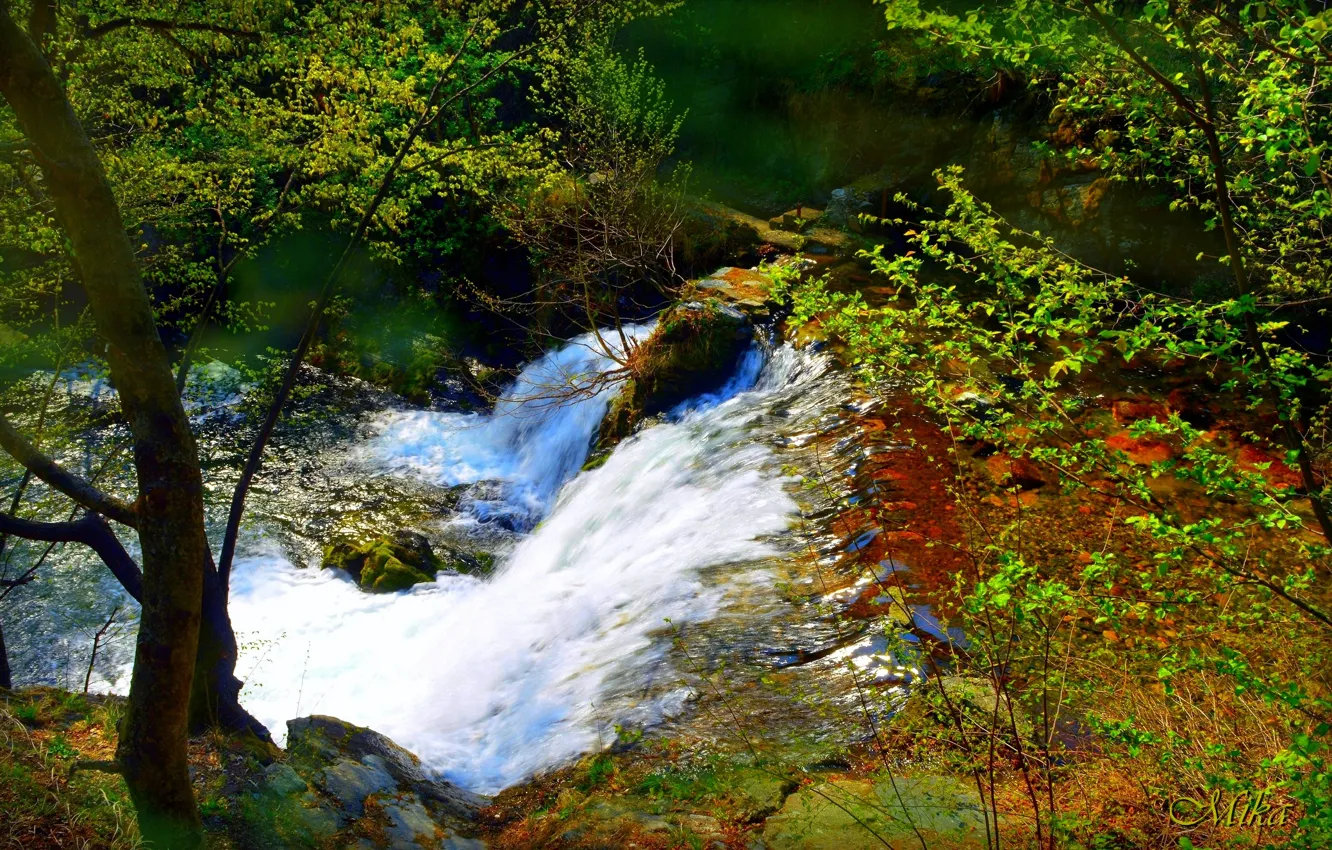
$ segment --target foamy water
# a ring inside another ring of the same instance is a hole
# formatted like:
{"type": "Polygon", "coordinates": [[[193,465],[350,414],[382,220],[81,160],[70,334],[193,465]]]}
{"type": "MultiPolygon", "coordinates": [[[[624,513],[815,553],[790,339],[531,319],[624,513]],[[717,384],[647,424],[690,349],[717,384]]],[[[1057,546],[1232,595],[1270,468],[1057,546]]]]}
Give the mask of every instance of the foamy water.
{"type": "Polygon", "coordinates": [[[389,467],[446,484],[496,479],[504,483],[502,509],[540,522],[487,580],[448,575],[400,594],[367,596],[341,574],[297,568],[275,554],[239,559],[231,584],[234,626],[247,644],[237,671],[249,681],[243,702],[277,734],[291,717],[320,712],[377,729],[407,747],[447,778],[478,791],[494,791],[611,741],[613,723],[651,723],[677,710],[685,693],[667,655],[671,643],[666,621],[679,625],[706,620],[720,609],[728,584],[704,579],[707,568],[733,564],[735,579],[751,579],[776,549],[770,540],[787,530],[796,509],[766,438],[765,416],[825,369],[818,358],[782,347],[770,360],[750,354],[724,392],[678,409],[670,422],[653,426],[618,446],[604,467],[577,474],[610,397],[605,392],[553,407],[536,389],[552,375],[583,376],[612,362],[584,344],[553,353],[527,369],[494,417],[415,413],[388,417],[364,450],[389,467]]]}
{"type": "MultiPolygon", "coordinates": [[[[385,416],[378,424],[379,434],[366,447],[370,456],[389,468],[414,473],[446,487],[492,480],[502,485],[499,498],[470,504],[481,519],[502,519],[524,530],[547,514],[559,488],[576,473],[588,457],[591,436],[597,430],[617,389],[615,384],[598,381],[599,377],[615,367],[624,345],[616,335],[585,334],[528,365],[489,414],[470,414],[406,411],[385,416]]],[[[653,324],[627,325],[624,334],[631,344],[649,336],[653,324]]]]}

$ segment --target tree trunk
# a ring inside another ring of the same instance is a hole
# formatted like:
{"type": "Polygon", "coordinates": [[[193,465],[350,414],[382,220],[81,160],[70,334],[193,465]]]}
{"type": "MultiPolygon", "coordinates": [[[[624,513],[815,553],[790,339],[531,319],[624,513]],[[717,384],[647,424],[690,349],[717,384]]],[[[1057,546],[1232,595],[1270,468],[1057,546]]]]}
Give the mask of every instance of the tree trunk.
{"type": "Polygon", "coordinates": [[[28,31],[31,38],[40,48],[47,37],[54,37],[57,33],[57,21],[58,3],[54,0],[33,0],[28,21],[28,31]]]}
{"type": "Polygon", "coordinates": [[[11,17],[9,0],[0,0],[0,94],[9,103],[33,149],[83,272],[82,279],[134,442],[133,452],[138,484],[137,523],[143,558],[143,603],[130,694],[116,754],[147,843],[154,848],[195,848],[203,845],[202,827],[189,778],[187,760],[187,728],[190,692],[197,649],[207,542],[204,525],[202,477],[195,442],[174,383],[167,354],[156,329],[152,309],[120,211],[99,159],[42,53],[11,17]]]}
{"type": "Polygon", "coordinates": [[[190,707],[190,730],[195,733],[216,727],[231,732],[248,732],[267,742],[273,742],[269,731],[240,705],[239,694],[243,684],[235,675],[238,647],[229,616],[227,593],[210,558],[205,570],[201,625],[190,707]]]}
{"type": "Polygon", "coordinates": [[[0,688],[10,689],[13,687],[11,673],[7,653],[7,648],[4,639],[3,628],[0,626],[0,688]]]}

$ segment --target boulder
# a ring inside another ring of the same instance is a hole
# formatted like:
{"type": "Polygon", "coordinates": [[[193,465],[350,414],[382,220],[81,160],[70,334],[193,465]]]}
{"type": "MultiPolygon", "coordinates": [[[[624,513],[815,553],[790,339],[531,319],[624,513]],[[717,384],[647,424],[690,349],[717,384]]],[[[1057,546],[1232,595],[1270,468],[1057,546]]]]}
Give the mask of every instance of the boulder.
{"type": "Polygon", "coordinates": [[[799,206],[769,220],[769,227],[774,230],[784,230],[794,232],[800,232],[816,224],[823,217],[823,211],[807,206],[799,206]]]}
{"type": "Polygon", "coordinates": [[[1260,473],[1273,488],[1303,489],[1304,482],[1300,472],[1286,463],[1277,453],[1253,444],[1245,444],[1238,450],[1237,463],[1242,470],[1260,473]]]}
{"type": "Polygon", "coordinates": [[[861,228],[859,217],[862,214],[872,214],[878,212],[868,200],[867,193],[851,187],[842,187],[832,191],[822,219],[823,223],[836,227],[850,227],[858,233],[861,228]]]}
{"type": "Polygon", "coordinates": [[[1109,436],[1104,443],[1111,452],[1123,452],[1133,464],[1148,465],[1173,459],[1176,453],[1173,447],[1164,441],[1147,435],[1136,437],[1126,431],[1109,436]]]}
{"type": "Polygon", "coordinates": [[[987,457],[985,463],[987,471],[996,484],[1005,487],[1016,487],[1021,490],[1030,490],[1039,488],[1046,483],[1044,471],[1027,457],[1014,457],[1006,453],[1000,452],[987,457]]]}
{"type": "Polygon", "coordinates": [[[767,850],[856,850],[925,842],[928,847],[979,848],[986,847],[986,832],[980,802],[975,792],[951,777],[928,776],[898,777],[873,782],[857,780],[837,780],[806,788],[788,797],[781,811],[767,820],[761,837],[767,850]]]}
{"type": "Polygon", "coordinates": [[[378,732],[324,716],[312,716],[289,721],[286,760],[273,763],[264,772],[257,791],[241,802],[240,810],[256,846],[301,848],[354,847],[369,850],[425,850],[442,847],[457,850],[484,850],[484,844],[466,836],[476,831],[474,820],[489,800],[429,776],[415,756],[378,732]]]}
{"type": "Polygon", "coordinates": [[[613,402],[601,427],[595,451],[604,451],[630,435],[645,418],[666,412],[687,399],[719,388],[732,373],[738,358],[752,337],[752,326],[744,313],[718,296],[689,301],[671,308],[662,315],[654,332],[632,354],[630,364],[632,375],[613,402]]]}
{"type": "MultiPolygon", "coordinates": [[[[929,714],[955,710],[963,712],[973,722],[989,726],[997,714],[1000,723],[1007,726],[1009,722],[1008,712],[1010,707],[1021,728],[1028,727],[1019,706],[1001,698],[991,681],[978,676],[950,675],[937,680],[931,679],[914,690],[898,715],[904,721],[914,721],[922,719],[929,714]]],[[[952,722],[947,718],[942,718],[946,722],[952,722]]]]}
{"type": "Polygon", "coordinates": [[[494,563],[489,555],[467,553],[447,548],[443,556],[437,554],[428,539],[416,531],[400,530],[389,535],[358,544],[340,542],[329,545],[324,552],[321,569],[344,569],[366,592],[393,592],[405,589],[419,583],[430,582],[437,573],[444,571],[468,573],[487,572],[494,563]]]}
{"type": "Polygon", "coordinates": [[[279,762],[271,765],[265,769],[263,787],[265,792],[278,797],[289,796],[302,793],[308,789],[308,785],[289,764],[279,762]]]}
{"type": "Polygon", "coordinates": [[[782,774],[754,769],[744,770],[732,780],[729,796],[731,805],[737,816],[742,822],[755,823],[780,810],[787,797],[798,787],[796,782],[782,774]]]}
{"type": "Polygon", "coordinates": [[[707,277],[694,282],[688,291],[698,297],[715,299],[723,304],[736,309],[750,319],[761,320],[769,318],[776,302],[772,295],[773,281],[756,271],[734,267],[723,267],[707,277]]]}
{"type": "Polygon", "coordinates": [[[486,798],[444,782],[432,779],[425,771],[417,757],[380,733],[327,716],[315,715],[288,721],[288,757],[299,773],[302,765],[327,765],[349,760],[369,769],[371,774],[357,775],[367,783],[350,788],[354,792],[386,777],[392,782],[391,788],[399,792],[415,794],[428,804],[455,818],[470,820],[490,801],[486,798]]]}
{"type": "Polygon", "coordinates": [[[1030,193],[1028,199],[1032,208],[1059,223],[1078,228],[1097,218],[1103,204],[1111,189],[1111,182],[1106,177],[1080,176],[1070,180],[1061,180],[1053,185],[1040,186],[1030,193]]]}
{"type": "Polygon", "coordinates": [[[1127,426],[1142,420],[1153,420],[1166,424],[1169,420],[1169,414],[1164,404],[1150,399],[1118,399],[1111,403],[1112,415],[1115,421],[1122,426],[1127,426]]]}

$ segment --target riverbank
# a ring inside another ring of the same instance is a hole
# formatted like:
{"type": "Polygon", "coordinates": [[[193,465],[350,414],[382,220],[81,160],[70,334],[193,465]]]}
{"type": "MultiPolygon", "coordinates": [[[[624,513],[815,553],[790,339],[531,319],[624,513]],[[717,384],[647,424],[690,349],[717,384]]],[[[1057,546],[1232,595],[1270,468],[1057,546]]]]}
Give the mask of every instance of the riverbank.
{"type": "MultiPolygon", "coordinates": [[[[195,741],[196,783],[220,847],[321,846],[362,839],[365,847],[456,846],[592,848],[596,847],[853,848],[924,837],[928,846],[984,847],[997,831],[1011,847],[1036,842],[1029,800],[1035,741],[1059,741],[1064,847],[1113,837],[1127,846],[1154,847],[1172,831],[1168,777],[1142,753],[1127,755],[1111,732],[1089,724],[1083,711],[1098,690],[1118,694],[1101,712],[1157,710],[1166,694],[1147,680],[1081,673],[1079,701],[1050,710],[1010,690],[966,630],[968,600],[988,575],[977,556],[978,540],[1020,517],[1042,558],[1071,577],[1089,560],[1108,551],[1149,564],[1150,543],[1127,522],[1133,512],[1098,490],[1064,493],[1047,470],[958,439],[905,395],[870,393],[825,366],[791,385],[796,352],[774,340],[771,350],[791,359],[774,395],[750,410],[740,402],[762,384],[757,372],[706,405],[733,406],[737,423],[769,422],[762,441],[778,454],[796,512],[790,524],[750,533],[787,541],[760,558],[763,570],[745,581],[735,559],[715,555],[721,538],[707,537],[691,595],[728,587],[726,601],[651,629],[654,660],[647,685],[627,683],[592,698],[592,713],[573,725],[556,723],[575,744],[497,786],[494,800],[477,801],[463,821],[412,820],[425,801],[407,786],[375,786],[363,753],[354,753],[351,786],[327,779],[345,752],[287,771],[292,753],[213,736],[195,741]],[[365,802],[384,793],[417,795],[383,808],[365,802]],[[670,709],[654,714],[635,710],[668,694],[670,709]],[[402,821],[426,830],[391,837],[402,821]]],[[[70,764],[114,751],[114,700],[38,690],[9,695],[11,772],[52,804],[27,826],[33,835],[59,836],[84,821],[118,831],[116,778],[85,773],[62,780],[70,764]]],[[[1210,422],[1218,442],[1276,481],[1289,472],[1243,439],[1247,422],[1221,402],[1184,392],[1192,377],[1147,365],[1144,371],[1099,376],[1086,386],[1102,436],[1138,463],[1158,462],[1174,449],[1132,436],[1133,423],[1170,409],[1210,422]]],[[[634,490],[627,497],[607,496],[652,466],[649,447],[731,426],[714,414],[702,431],[646,417],[618,438],[625,441],[572,483],[572,491],[587,490],[600,510],[637,512],[657,501],[634,490]]],[[[266,602],[319,607],[311,582],[334,594],[337,620],[380,608],[406,629],[409,603],[436,621],[431,595],[458,584],[484,594],[482,579],[456,575],[381,602],[311,571],[299,571],[287,595],[266,602]]],[[[351,687],[345,674],[318,684],[325,661],[311,658],[315,621],[310,646],[274,636],[257,654],[275,672],[265,702],[287,706],[286,691],[351,687]]],[[[690,290],[770,317],[773,309],[763,276],[724,269],[690,290]]],[[[1089,612],[1075,622],[1080,640],[1102,644],[1109,660],[1118,646],[1170,641],[1171,621],[1143,622],[1132,632],[1099,627],[1089,612]]],[[[893,294],[855,262],[805,263],[813,274],[830,268],[839,284],[881,299],[893,294]]],[[[705,501],[692,530],[735,531],[721,500],[705,501]]],[[[587,415],[570,419],[570,440],[588,446],[609,403],[604,399],[587,415]]],[[[420,633],[409,628],[388,647],[382,629],[365,651],[399,655],[420,633]]],[[[247,577],[252,566],[280,578],[289,568],[262,564],[242,567],[239,595],[272,596],[247,577]]],[[[817,323],[780,330],[810,351],[824,345],[817,323]]],[[[1235,722],[1256,760],[1268,753],[1259,730],[1235,722]]],[[[466,431],[472,450],[488,443],[478,421],[466,431]]],[[[1270,535],[1254,542],[1279,558],[1281,537],[1270,535]]],[[[418,713],[406,713],[408,741],[421,734],[418,713]]],[[[1163,492],[1187,506],[1190,492],[1176,484],[1163,492]]],[[[1247,834],[1232,824],[1209,833],[1228,838],[1247,834]]],[[[542,524],[547,538],[567,522],[556,516],[542,524]]],[[[557,442],[549,422],[540,428],[547,451],[557,442]]],[[[573,454],[558,463],[576,472],[584,455],[573,454]]],[[[425,414],[398,413],[390,430],[425,414]]],[[[456,776],[489,777],[479,763],[456,776]]],[[[652,550],[682,545],[670,532],[652,550]]],[[[443,469],[448,453],[430,456],[431,470],[443,469]]],[[[692,478],[669,492],[710,486],[692,478]]],[[[410,445],[395,437],[394,451],[410,457],[410,445]]],[[[1125,578],[1111,595],[1139,589],[1125,578]]],[[[327,695],[335,714],[347,694],[327,695]]],[[[468,502],[456,493],[447,514],[468,502]]],[[[341,645],[324,635],[321,652],[341,645]]]]}

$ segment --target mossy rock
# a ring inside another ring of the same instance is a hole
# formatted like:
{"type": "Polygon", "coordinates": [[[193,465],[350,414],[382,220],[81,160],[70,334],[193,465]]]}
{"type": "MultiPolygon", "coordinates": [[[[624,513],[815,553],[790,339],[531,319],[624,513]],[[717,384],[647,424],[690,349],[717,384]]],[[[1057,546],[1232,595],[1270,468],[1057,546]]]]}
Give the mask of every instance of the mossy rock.
{"type": "Polygon", "coordinates": [[[495,560],[487,553],[467,553],[447,549],[444,557],[437,555],[428,540],[417,532],[399,531],[393,534],[359,544],[344,542],[331,544],[325,549],[321,569],[345,569],[363,590],[370,592],[396,592],[418,584],[432,581],[437,573],[447,571],[475,574],[490,572],[495,560]]]}
{"type": "Polygon", "coordinates": [[[752,327],[747,317],[737,309],[714,298],[677,305],[663,314],[654,332],[635,352],[631,366],[635,376],[624,384],[602,423],[596,450],[603,451],[629,436],[644,419],[667,411],[687,399],[717,389],[731,375],[739,356],[752,337],[752,327]]]}
{"type": "Polygon", "coordinates": [[[361,587],[372,592],[396,592],[417,584],[431,581],[433,577],[405,563],[394,555],[389,547],[379,546],[374,548],[368,553],[358,579],[361,587]]]}
{"type": "Polygon", "coordinates": [[[957,779],[945,776],[899,776],[874,782],[855,780],[837,780],[806,788],[787,798],[780,813],[767,819],[761,838],[768,850],[850,850],[902,846],[902,842],[921,841],[929,847],[981,850],[986,844],[984,813],[976,793],[957,779]]]}
{"type": "Polygon", "coordinates": [[[781,809],[787,797],[798,787],[795,781],[777,772],[760,770],[756,768],[745,768],[727,778],[729,807],[742,822],[753,823],[760,821],[781,809]]]}
{"type": "Polygon", "coordinates": [[[932,724],[941,724],[951,728],[957,721],[954,715],[959,713],[967,727],[983,729],[998,725],[1000,734],[1010,734],[1014,725],[1023,739],[1030,739],[1034,733],[1032,721],[1016,700],[999,698],[990,680],[975,676],[951,675],[938,680],[928,680],[913,689],[905,704],[894,720],[895,724],[916,728],[932,724]]]}
{"type": "Polygon", "coordinates": [[[581,469],[585,472],[601,468],[609,459],[611,455],[610,451],[606,449],[602,449],[591,454],[588,459],[583,465],[581,469]]]}

